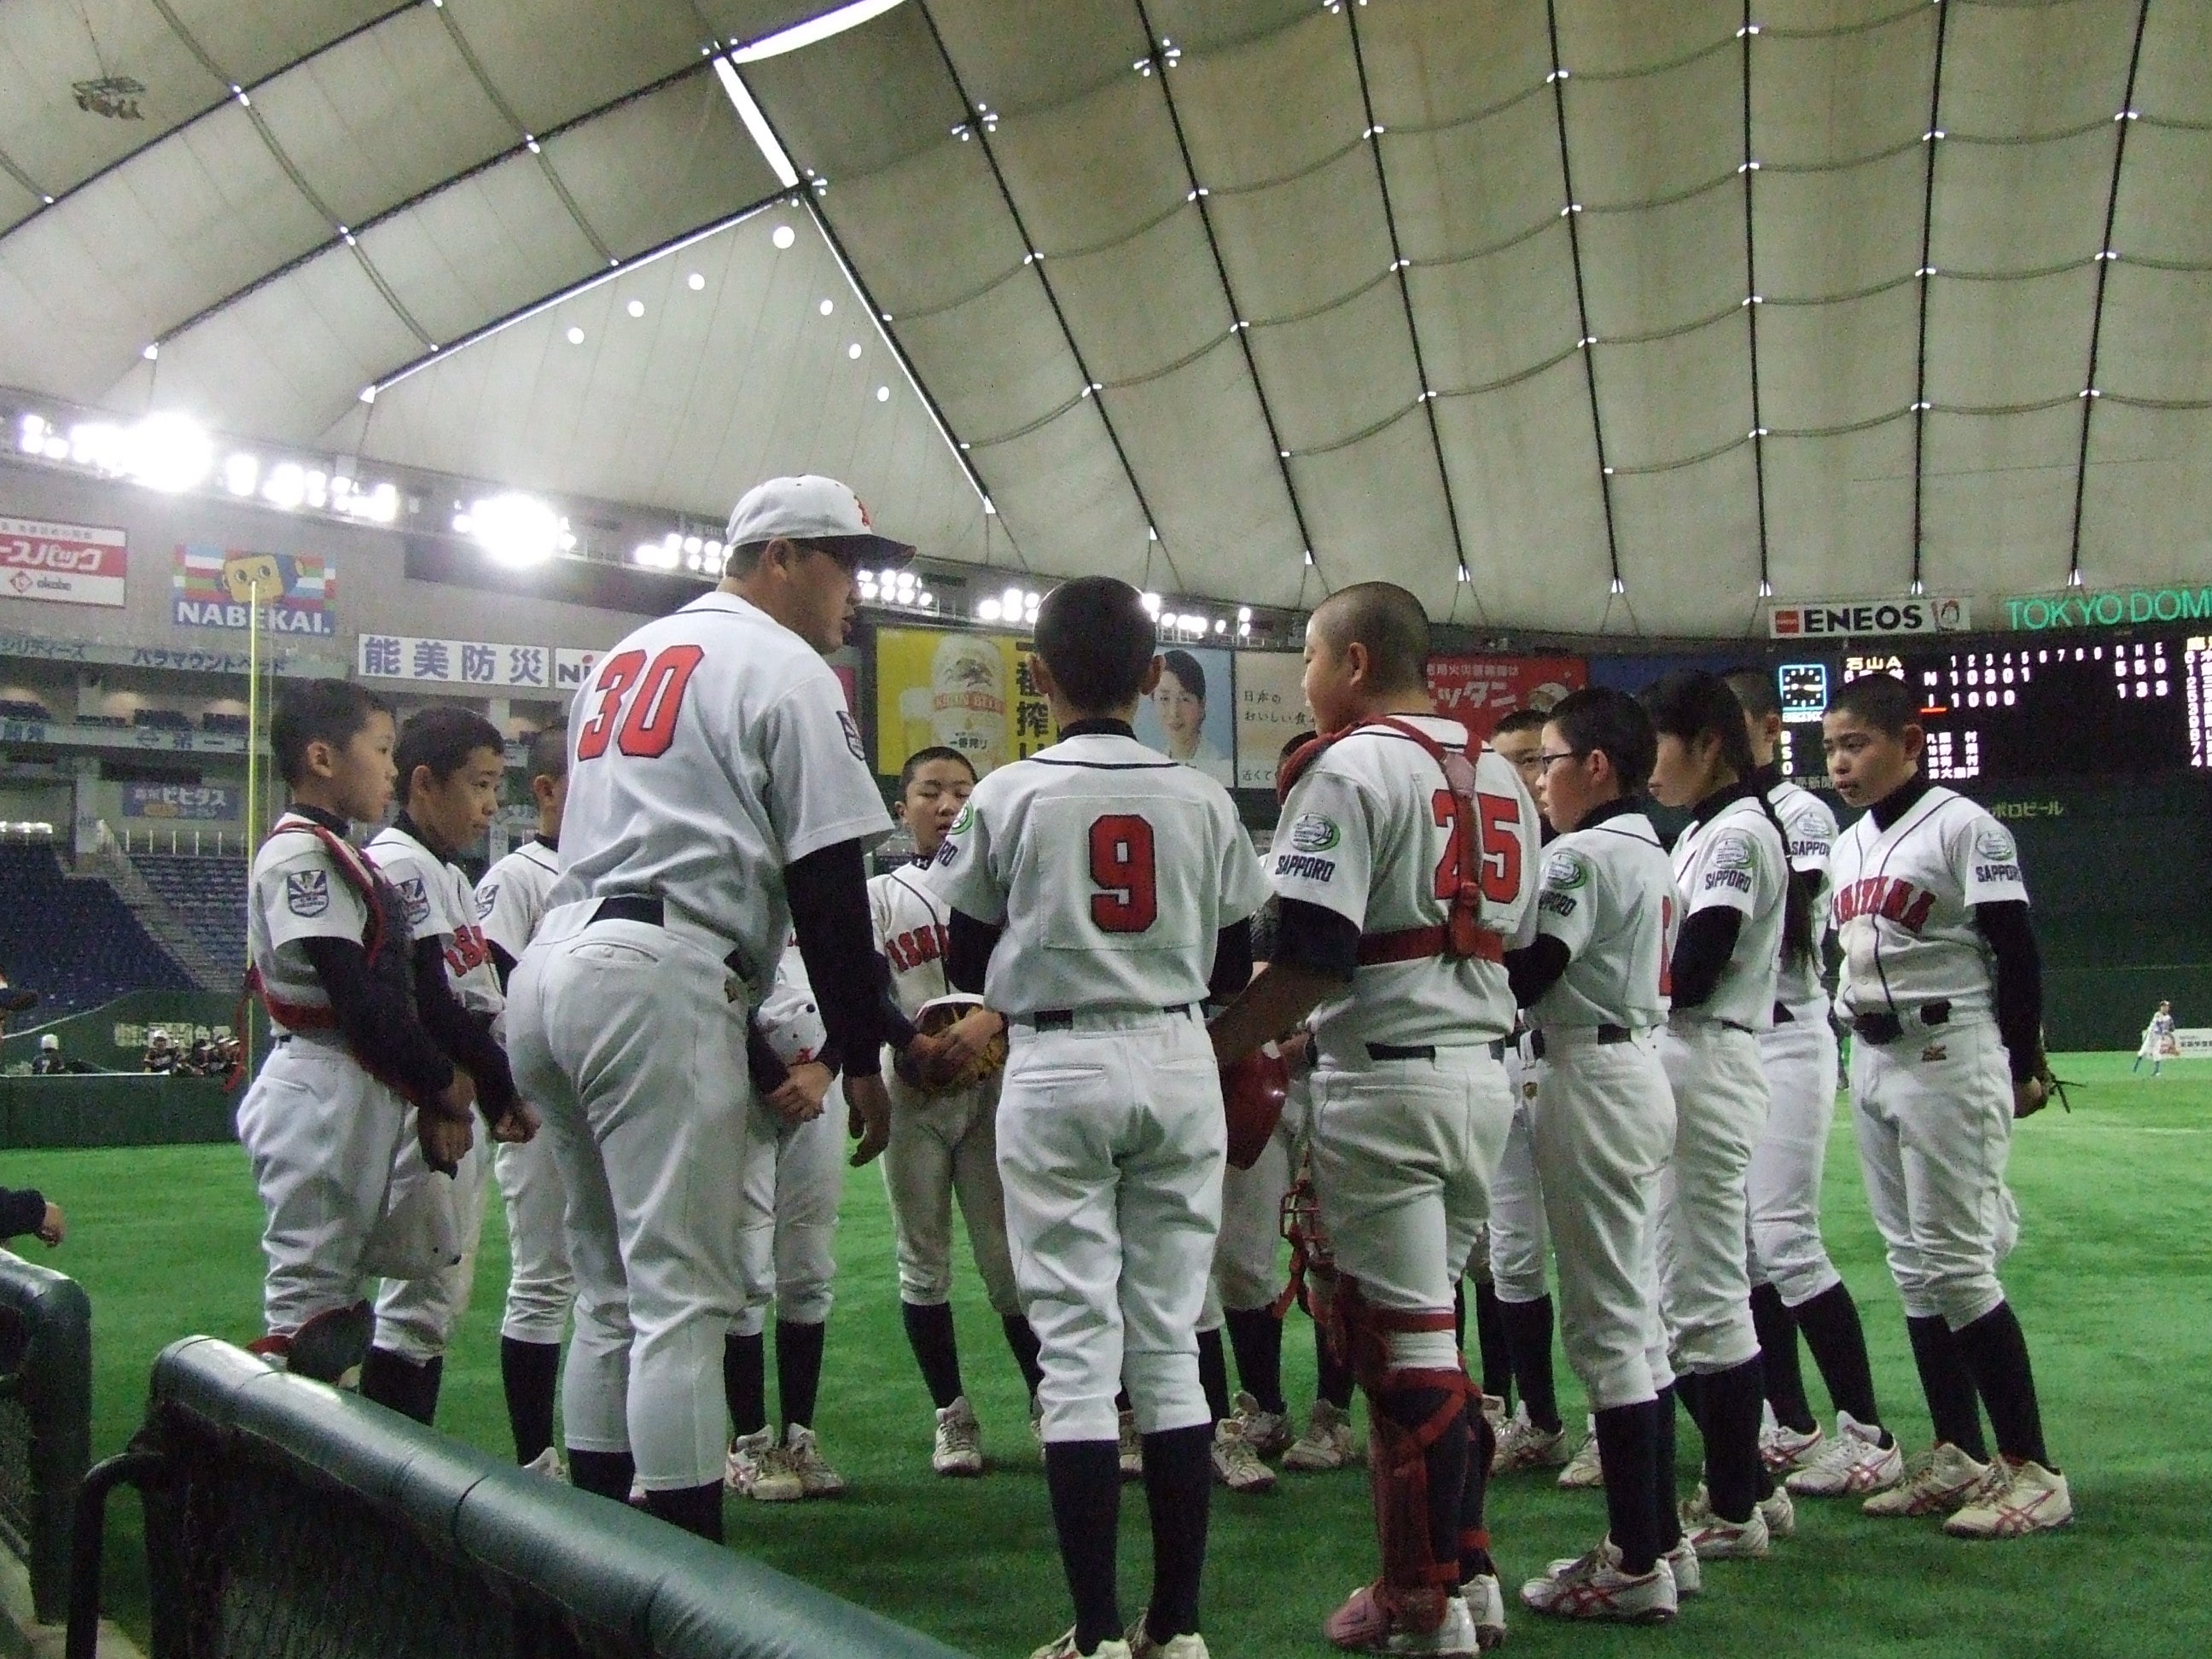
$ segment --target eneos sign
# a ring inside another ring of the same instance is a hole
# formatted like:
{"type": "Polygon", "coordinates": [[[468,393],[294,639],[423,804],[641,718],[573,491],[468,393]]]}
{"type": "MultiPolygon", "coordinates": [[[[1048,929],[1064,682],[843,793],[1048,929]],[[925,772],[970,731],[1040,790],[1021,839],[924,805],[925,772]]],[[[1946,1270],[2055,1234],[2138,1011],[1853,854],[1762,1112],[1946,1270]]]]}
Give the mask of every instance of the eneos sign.
{"type": "Polygon", "coordinates": [[[1770,638],[1800,639],[1860,635],[1936,634],[1966,631],[1971,628],[1971,605],[1966,598],[1918,596],[1891,599],[1770,605],[1768,608],[1770,638]]]}

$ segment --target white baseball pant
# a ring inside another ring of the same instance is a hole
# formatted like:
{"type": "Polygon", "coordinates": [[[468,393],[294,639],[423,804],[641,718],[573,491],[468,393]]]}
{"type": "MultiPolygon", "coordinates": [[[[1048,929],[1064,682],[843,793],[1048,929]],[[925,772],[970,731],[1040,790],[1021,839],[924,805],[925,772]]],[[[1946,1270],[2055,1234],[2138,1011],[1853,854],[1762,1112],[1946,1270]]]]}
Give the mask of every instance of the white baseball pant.
{"type": "Polygon", "coordinates": [[[1993,1023],[1983,1018],[1912,1030],[1891,1045],[1854,1042],[1850,1078],[1856,1131],[1869,1203],[1905,1310],[1909,1317],[1942,1317],[1954,1331],[1988,1314],[2005,1297],[1996,1270],[2018,1238],[2018,1214],[2004,1180],[2013,1123],[2008,1058],[1993,1023]]]}
{"type": "Polygon", "coordinates": [[[493,1170],[505,1205],[510,1255],[510,1273],[501,1329],[503,1338],[549,1346],[562,1340],[576,1293],[567,1245],[565,1214],[566,1192],[547,1137],[541,1135],[523,1145],[501,1144],[494,1149],[493,1170]]]}
{"type": "MultiPolygon", "coordinates": [[[[376,1293],[374,1344],[418,1365],[444,1354],[454,1330],[471,1298],[484,1212],[490,1163],[485,1127],[479,1116],[471,1151],[459,1162],[450,1186],[460,1259],[426,1274],[406,1279],[384,1278],[376,1293]]],[[[422,1164],[418,1141],[411,1138],[400,1152],[398,1171],[413,1170],[411,1175],[395,1174],[395,1196],[404,1179],[444,1180],[422,1164]]]]}
{"type": "Polygon", "coordinates": [[[1278,1265],[1282,1200],[1291,1183],[1291,1135],[1279,1124],[1253,1165],[1247,1170],[1227,1169],[1224,1177],[1220,1233],[1213,1265],[1211,1299],[1221,1309],[1241,1311],[1272,1306],[1283,1285],[1278,1265]]]}
{"type": "Polygon", "coordinates": [[[821,1114],[801,1124],[788,1123],[757,1096],[747,1110],[740,1268],[744,1304],[731,1328],[742,1336],[757,1336],[764,1330],[768,1309],[774,1304],[779,1319],[809,1324],[826,1323],[832,1305],[835,1268],[833,1245],[843,1185],[846,1107],[842,1085],[832,1084],[821,1114]]]}
{"type": "Polygon", "coordinates": [[[1759,1351],[1749,1305],[1750,1284],[1744,1247],[1747,1224],[1747,1175],[1768,1115],[1768,1087],[1753,1034],[1718,1022],[1683,1019],[1670,1023],[1660,1038],[1660,1053],[1677,1109],[1674,1149],[1661,1183],[1658,1255],[1662,1309],[1675,1370],[1694,1373],[1715,1373],[1750,1361],[1759,1351]]]}
{"type": "Polygon", "coordinates": [[[1676,1140],[1676,1108],[1654,1035],[1646,1031],[1619,1043],[1599,1044],[1593,1030],[1547,1031],[1547,1056],[1531,1122],[1534,1157],[1559,1267],[1559,1328],[1565,1351],[1595,1412],[1650,1401],[1674,1381],[1661,1315],[1656,1250],[1661,1185],[1676,1140]]]}
{"type": "Polygon", "coordinates": [[[943,1097],[926,1097],[886,1070],[885,1080],[892,1098],[890,1138],[882,1158],[883,1177],[891,1208],[901,1299],[919,1307],[942,1305],[950,1300],[953,1282],[951,1209],[957,1197],[979,1278],[993,1310],[1004,1318],[1022,1311],[1007,1238],[1004,1194],[998,1167],[995,1123],[999,1096],[998,1080],[943,1097]]]}
{"type": "Polygon", "coordinates": [[[1534,1151],[1533,1115],[1547,1066],[1546,1061],[1523,1062],[1516,1046],[1509,1046],[1504,1061],[1514,1107],[1491,1190],[1487,1247],[1490,1277],[1500,1303],[1534,1303],[1547,1294],[1547,1257],[1548,1248],[1542,1186],[1534,1151]]]}
{"type": "Polygon", "coordinates": [[[362,1297],[364,1255],[385,1214],[395,1160],[415,1135],[412,1110],[400,1097],[371,1076],[335,1041],[295,1036],[276,1043],[240,1103],[236,1123],[264,1209],[264,1322],[268,1333],[289,1335],[317,1315],[352,1306],[362,1297]]]}
{"type": "Polygon", "coordinates": [[[588,922],[592,904],[564,906],[550,915],[510,979],[506,1019],[509,1053],[521,1093],[539,1108],[568,1196],[567,1229],[578,1295],[562,1387],[565,1441],[572,1449],[633,1453],[641,1482],[648,1491],[697,1487],[721,1479],[727,1438],[720,1364],[725,1340],[744,1304],[738,1265],[750,1083],[745,1060],[745,988],[707,946],[689,934],[628,920],[588,922]]]}
{"type": "Polygon", "coordinates": [[[1786,1307],[1796,1307],[1841,1283],[1821,1237],[1820,1212],[1826,1152],[1832,1124],[1838,1079],[1838,1044],[1823,1004],[1791,1010],[1792,1018],[1758,1035],[1759,1054],[1769,1084],[1771,1109],[1747,1173],[1751,1282],[1772,1284],[1786,1307]]]}
{"type": "Polygon", "coordinates": [[[1125,1382],[1143,1434],[1207,1424],[1212,1415],[1199,1380],[1195,1334],[1218,1236],[1227,1133],[1218,1069],[1202,1023],[1189,1012],[1078,1011],[1073,1029],[1042,1030],[1015,1024],[1000,1101],[996,1135],[1012,1259],[1024,1310],[1041,1345],[1042,1437],[1046,1442],[1112,1440],[1116,1433],[1115,1397],[1125,1382]]]}

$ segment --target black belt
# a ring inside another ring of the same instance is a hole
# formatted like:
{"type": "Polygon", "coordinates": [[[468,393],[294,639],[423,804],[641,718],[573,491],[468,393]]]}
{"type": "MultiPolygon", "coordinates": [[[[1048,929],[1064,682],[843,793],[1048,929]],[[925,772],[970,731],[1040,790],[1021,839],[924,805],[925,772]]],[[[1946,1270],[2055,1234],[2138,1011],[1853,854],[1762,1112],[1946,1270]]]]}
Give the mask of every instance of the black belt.
{"type": "MultiPolygon", "coordinates": [[[[1892,1011],[1856,1015],[1850,1022],[1852,1030],[1859,1037],[1880,1047],[1900,1039],[1905,1030],[1904,1018],[1892,1011]]],[[[1952,1004],[1947,1000],[1936,1000],[1922,1006],[1917,1012],[1918,1023],[1924,1028],[1940,1027],[1949,1021],[1952,1004]]]]}
{"type": "Polygon", "coordinates": [[[1784,1003],[1778,1000],[1774,1005],[1772,1013],[1773,1023],[1777,1025],[1795,1023],[1795,1016],[1784,1003]]]}
{"type": "MultiPolygon", "coordinates": [[[[647,894],[620,894],[601,899],[590,918],[591,923],[617,920],[643,923],[658,927],[665,927],[664,902],[660,896],[647,894]]],[[[741,951],[733,948],[723,959],[724,966],[743,978],[748,972],[741,951]]]]}
{"type": "MultiPolygon", "coordinates": [[[[1029,1025],[1039,1031],[1066,1030],[1073,1029],[1078,1010],[1054,1009],[1013,1016],[1012,1023],[1029,1025]]],[[[1192,1012],[1198,1005],[1191,1003],[1163,1006],[1158,1012],[1168,1016],[1185,1016],[1192,1012]]]]}
{"type": "Polygon", "coordinates": [[[1633,1034],[1629,1028],[1617,1024],[1601,1024],[1596,1027],[1596,1042],[1601,1045],[1618,1045],[1632,1041],[1633,1034]]]}
{"type": "MultiPolygon", "coordinates": [[[[1434,1045],[1402,1045],[1379,1043],[1366,1043],[1364,1048],[1371,1061],[1407,1060],[1435,1061],[1439,1049],[1434,1045]]],[[[1504,1040],[1493,1040],[1486,1045],[1492,1059],[1502,1061],[1507,1046],[1504,1040]]]]}

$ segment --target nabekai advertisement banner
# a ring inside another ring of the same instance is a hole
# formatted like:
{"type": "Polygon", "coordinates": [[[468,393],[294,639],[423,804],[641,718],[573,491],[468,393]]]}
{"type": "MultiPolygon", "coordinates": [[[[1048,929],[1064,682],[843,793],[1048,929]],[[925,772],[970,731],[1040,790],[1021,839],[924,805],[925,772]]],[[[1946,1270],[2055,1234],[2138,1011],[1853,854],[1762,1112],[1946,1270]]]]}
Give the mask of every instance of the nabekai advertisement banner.
{"type": "Polygon", "coordinates": [[[1483,657],[1432,658],[1428,668],[1429,690],[1438,714],[1463,722],[1474,738],[1487,739],[1504,715],[1523,707],[1547,711],[1571,692],[1587,684],[1587,661],[1578,657],[1483,657]]]}
{"type": "Polygon", "coordinates": [[[1028,757],[1055,742],[1056,730],[1031,670],[1032,641],[1024,636],[886,628],[876,635],[877,771],[896,776],[908,756],[922,748],[942,744],[967,755],[981,775],[1009,761],[1028,757]]]}
{"type": "Polygon", "coordinates": [[[177,625],[245,630],[250,623],[251,605],[258,592],[264,611],[264,624],[273,633],[335,638],[338,631],[334,606],[335,573],[331,561],[320,556],[298,556],[228,549],[211,544],[178,544],[173,580],[173,619],[177,625]]]}

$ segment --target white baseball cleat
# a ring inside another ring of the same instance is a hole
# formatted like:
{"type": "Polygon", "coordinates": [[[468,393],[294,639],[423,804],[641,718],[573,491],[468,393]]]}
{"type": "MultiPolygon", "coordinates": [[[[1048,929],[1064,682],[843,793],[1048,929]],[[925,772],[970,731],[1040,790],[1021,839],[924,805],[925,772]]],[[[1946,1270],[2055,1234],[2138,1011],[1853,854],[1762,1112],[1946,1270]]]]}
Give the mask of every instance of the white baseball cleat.
{"type": "Polygon", "coordinates": [[[1150,1637],[1147,1627],[1148,1613],[1140,1613],[1127,1631],[1127,1644],[1133,1659],[1211,1659],[1202,1636],[1196,1632],[1182,1632],[1163,1644],[1150,1637]]]}
{"type": "Polygon", "coordinates": [[[1076,1632],[1072,1626],[1060,1637],[1034,1650],[1029,1659],[1133,1659],[1129,1643],[1117,1638],[1104,1638],[1086,1656],[1076,1646],[1076,1632]]]}
{"type": "Polygon", "coordinates": [[[550,1445],[534,1459],[521,1467],[525,1472],[535,1474],[560,1484],[568,1484],[569,1478],[567,1469],[562,1463],[556,1449],[550,1445]]]}
{"type": "Polygon", "coordinates": [[[1242,1419],[1231,1416],[1217,1423],[1212,1449],[1212,1465],[1217,1482],[1237,1492],[1255,1493],[1271,1491],[1277,1482],[1276,1474],[1263,1462],[1245,1435],[1242,1419]]]}
{"type": "Polygon", "coordinates": [[[1672,1621],[1678,1610],[1678,1589],[1667,1560],[1662,1557],[1650,1573],[1634,1577],[1620,1570],[1619,1552],[1607,1540],[1582,1557],[1555,1563],[1543,1577],[1525,1582],[1520,1593],[1524,1604],[1538,1613],[1565,1619],[1646,1624],[1672,1621]]]}
{"type": "Polygon", "coordinates": [[[1263,1459],[1279,1456],[1289,1448],[1294,1438],[1286,1413],[1264,1411],[1254,1395],[1240,1390],[1232,1398],[1232,1417],[1241,1424],[1243,1437],[1257,1455],[1263,1459]]]}
{"type": "Polygon", "coordinates": [[[1376,1584],[1358,1589],[1324,1624],[1323,1635],[1340,1650],[1395,1656],[1419,1656],[1423,1659],[1471,1659],[1504,1639],[1502,1600],[1495,1597],[1495,1579],[1484,1576],[1445,1598],[1442,1619],[1435,1630],[1421,1631],[1405,1627],[1391,1612],[1376,1584]],[[1482,1596],[1489,1625],[1480,1622],[1470,1602],[1470,1594],[1482,1596]]]}
{"type": "Polygon", "coordinates": [[[775,1449],[773,1428],[765,1426],[752,1433],[737,1437],[732,1441],[726,1462],[725,1486],[731,1491],[741,1496],[751,1496],[763,1471],[763,1462],[775,1449]]]}
{"type": "Polygon", "coordinates": [[[1524,1401],[1498,1432],[1491,1470],[1493,1476],[1530,1469],[1561,1468],[1571,1460],[1565,1426],[1547,1432],[1530,1422],[1524,1401]]]}
{"type": "Polygon", "coordinates": [[[934,1432],[932,1466],[933,1473],[945,1477],[975,1477],[984,1474],[985,1464],[981,1444],[980,1425],[965,1395],[934,1413],[934,1432]]]}
{"type": "Polygon", "coordinates": [[[1774,1417],[1771,1405],[1764,1407],[1759,1441],[1759,1452],[1769,1473],[1778,1477],[1789,1470],[1803,1468],[1822,1446],[1825,1436],[1817,1425],[1807,1434],[1779,1423],[1774,1417]]]}
{"type": "Polygon", "coordinates": [[[1583,1489],[1600,1488],[1604,1485],[1600,1449],[1593,1419],[1589,1425],[1587,1437],[1561,1471],[1556,1484],[1565,1489],[1583,1489]]]}
{"type": "Polygon", "coordinates": [[[799,1477],[805,1498],[832,1498],[842,1493],[847,1485],[842,1476],[832,1468],[821,1455],[817,1435],[811,1428],[793,1425],[787,1429],[785,1452],[790,1466],[799,1477]]]}
{"type": "Polygon", "coordinates": [[[1142,1480],[1144,1468],[1141,1440],[1133,1409],[1119,1413],[1117,1426],[1119,1470],[1121,1479],[1125,1482],[1142,1480]]]}
{"type": "Polygon", "coordinates": [[[1887,1447],[1881,1443],[1881,1430],[1863,1425],[1847,1413],[1838,1411],[1836,1434],[1788,1475],[1784,1486],[1791,1494],[1802,1497],[1865,1496],[1890,1490],[1905,1479],[1903,1453],[1893,1439],[1887,1447]]]}
{"type": "Polygon", "coordinates": [[[1284,1468],[1304,1471],[1336,1470],[1357,1461],[1358,1453],[1348,1412],[1319,1398],[1313,1405],[1306,1431],[1285,1451],[1281,1460],[1284,1468]]]}
{"type": "Polygon", "coordinates": [[[1693,1497],[1681,1505],[1680,1525],[1700,1560],[1760,1559],[1769,1553],[1771,1535],[1764,1510],[1756,1504],[1747,1520],[1738,1524],[1720,1517],[1711,1510],[1708,1489],[1701,1484],[1693,1497]]]}
{"type": "Polygon", "coordinates": [[[1501,1584],[1494,1574],[1480,1574],[1461,1585],[1460,1599],[1466,1605],[1474,1627],[1478,1650],[1486,1651],[1504,1644],[1507,1633],[1504,1604],[1501,1584]]]}
{"type": "Polygon", "coordinates": [[[1501,1397],[1490,1395],[1486,1393],[1479,1395],[1481,1413],[1487,1421],[1494,1437],[1502,1433],[1510,1416],[1505,1400],[1501,1397]]]}
{"type": "Polygon", "coordinates": [[[1877,1516],[1917,1516],[1950,1513],[1960,1508],[1979,1485],[1988,1478],[1991,1466],[1978,1462],[1952,1443],[1940,1442],[1911,1461],[1899,1483],[1868,1498],[1863,1505],[1863,1513],[1877,1516]]]}
{"type": "Polygon", "coordinates": [[[1786,1489],[1778,1484],[1768,1497],[1759,1501],[1758,1507],[1760,1516],[1765,1520],[1771,1539],[1784,1539],[1794,1535],[1796,1528],[1794,1503],[1786,1489]]]}
{"type": "Polygon", "coordinates": [[[1976,1539],[2008,1538],[2065,1527],[2075,1518],[2069,1488],[2065,1476],[2030,1461],[2014,1461],[2001,1454],[1990,1466],[1990,1474],[1963,1506],[1944,1521],[1944,1531],[1954,1536],[1976,1539]]]}
{"type": "Polygon", "coordinates": [[[1662,1559],[1673,1575],[1678,1602],[1702,1595],[1702,1571],[1694,1545],[1685,1533],[1674,1547],[1663,1553],[1662,1559]]]}

